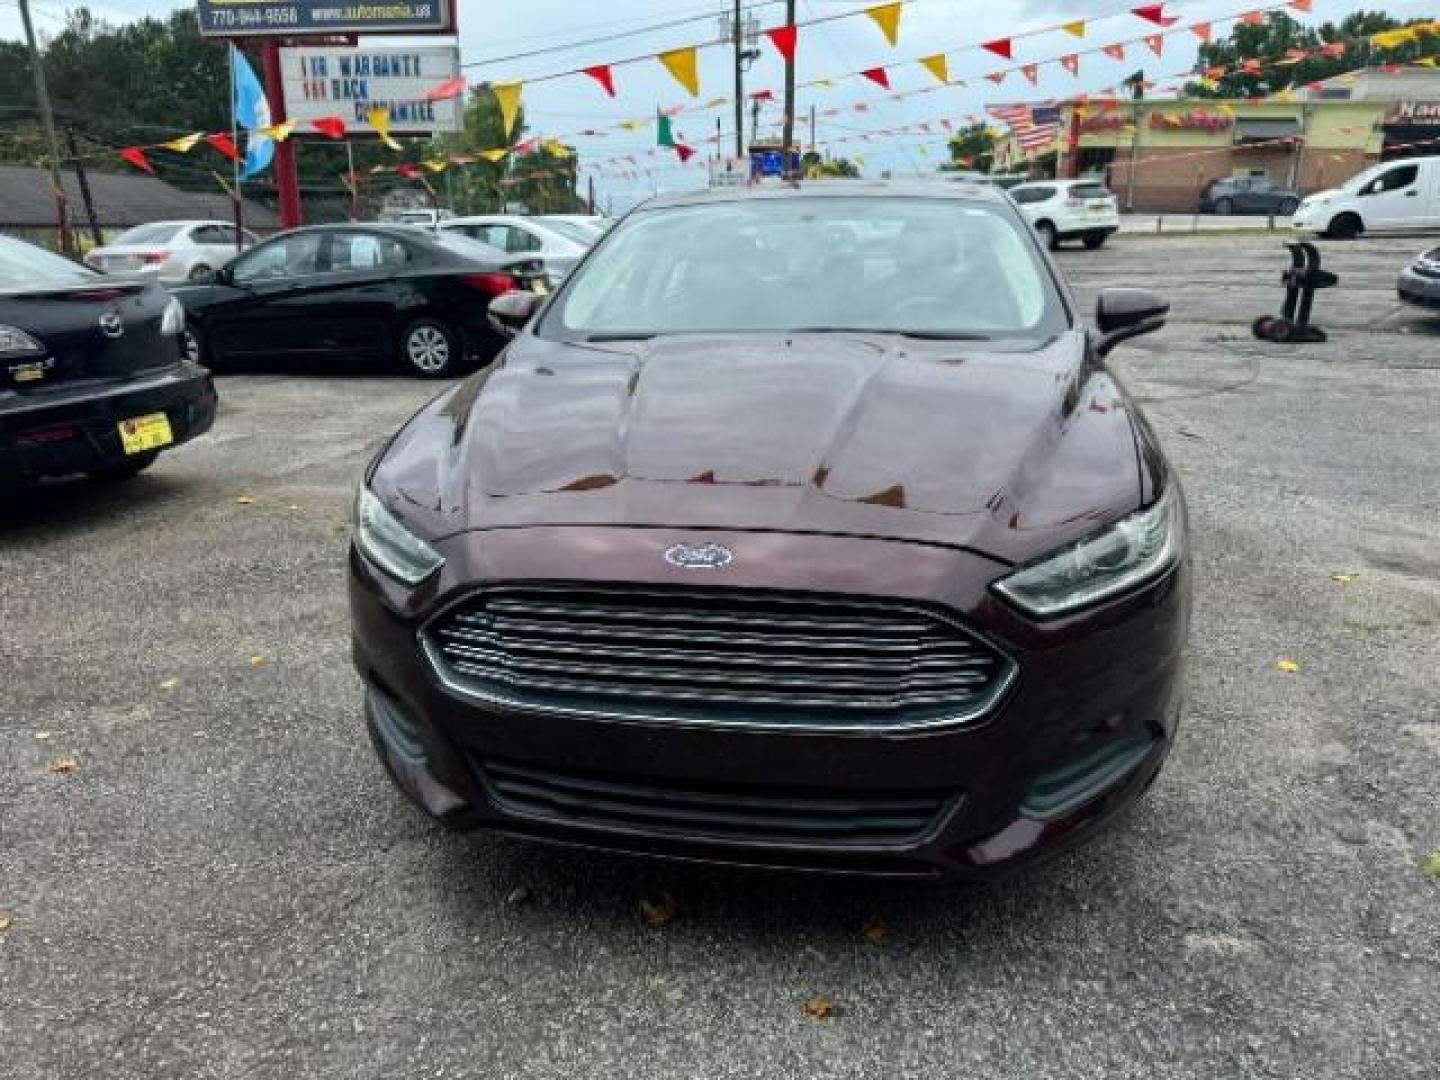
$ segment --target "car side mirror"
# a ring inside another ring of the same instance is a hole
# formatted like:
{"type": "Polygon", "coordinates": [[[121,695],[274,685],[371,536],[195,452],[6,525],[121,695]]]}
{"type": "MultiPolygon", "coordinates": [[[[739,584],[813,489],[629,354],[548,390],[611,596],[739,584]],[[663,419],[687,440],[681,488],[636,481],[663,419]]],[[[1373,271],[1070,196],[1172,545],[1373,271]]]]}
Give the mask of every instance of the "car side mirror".
{"type": "Polygon", "coordinates": [[[1170,308],[1169,302],[1151,290],[1127,287],[1104,288],[1099,295],[1095,317],[1096,349],[1100,356],[1105,356],[1120,342],[1155,331],[1163,325],[1170,308]]]}
{"type": "Polygon", "coordinates": [[[506,337],[512,338],[521,332],[539,307],[542,300],[540,295],[532,292],[517,290],[513,290],[502,294],[491,301],[487,309],[487,317],[490,324],[496,331],[506,337]]]}

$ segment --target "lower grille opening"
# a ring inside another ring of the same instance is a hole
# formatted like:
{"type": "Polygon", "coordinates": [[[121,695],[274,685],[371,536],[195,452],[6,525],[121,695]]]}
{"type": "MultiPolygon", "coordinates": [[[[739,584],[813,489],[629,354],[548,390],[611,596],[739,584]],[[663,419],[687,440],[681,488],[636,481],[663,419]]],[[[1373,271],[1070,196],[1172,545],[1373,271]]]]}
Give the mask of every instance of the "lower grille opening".
{"type": "Polygon", "coordinates": [[[671,834],[677,837],[842,845],[896,844],[914,842],[931,830],[955,795],[951,793],[835,796],[770,789],[695,789],[651,782],[640,783],[603,779],[488,759],[474,763],[490,798],[499,809],[515,815],[562,824],[671,834]]]}

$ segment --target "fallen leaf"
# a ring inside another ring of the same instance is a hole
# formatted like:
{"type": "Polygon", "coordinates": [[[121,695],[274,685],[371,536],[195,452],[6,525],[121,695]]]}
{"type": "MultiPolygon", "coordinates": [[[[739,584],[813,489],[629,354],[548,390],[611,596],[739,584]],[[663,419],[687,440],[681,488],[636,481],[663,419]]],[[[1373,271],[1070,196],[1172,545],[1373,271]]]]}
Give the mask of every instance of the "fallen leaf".
{"type": "Polygon", "coordinates": [[[246,495],[243,495],[236,497],[235,502],[240,505],[251,505],[254,501],[253,497],[246,495]]]}
{"type": "Polygon", "coordinates": [[[811,1019],[822,1020],[830,1018],[833,1013],[833,1006],[829,999],[822,997],[817,997],[804,1002],[804,1014],[811,1019]]]}
{"type": "Polygon", "coordinates": [[[862,930],[863,936],[872,944],[882,944],[891,934],[891,928],[885,920],[877,917],[869,921],[862,930]]]}
{"type": "Polygon", "coordinates": [[[13,924],[13,919],[8,916],[0,916],[0,934],[3,934],[10,929],[13,924]]]}
{"type": "Polygon", "coordinates": [[[46,741],[52,738],[52,733],[48,731],[37,731],[34,735],[35,739],[41,741],[46,741]]]}
{"type": "Polygon", "coordinates": [[[1423,874],[1428,877],[1440,879],[1440,851],[1434,851],[1420,864],[1420,869],[1423,874]]]}
{"type": "Polygon", "coordinates": [[[62,775],[67,775],[73,773],[78,766],[78,762],[76,758],[67,756],[55,759],[48,767],[50,772],[62,775]]]}
{"type": "Polygon", "coordinates": [[[267,657],[257,653],[249,658],[249,662],[250,666],[258,668],[267,665],[269,662],[267,657]]]}
{"type": "Polygon", "coordinates": [[[663,891],[655,899],[642,898],[639,904],[641,916],[648,928],[660,928],[672,921],[678,911],[678,904],[674,896],[669,891],[663,891]]]}
{"type": "Polygon", "coordinates": [[[1331,576],[1333,581],[1337,583],[1344,584],[1353,583],[1359,576],[1358,574],[1346,573],[1336,573],[1331,576]]]}
{"type": "Polygon", "coordinates": [[[1287,673],[1295,673],[1299,671],[1299,664],[1295,661],[1287,659],[1277,660],[1275,667],[1280,671],[1287,673]]]}
{"type": "Polygon", "coordinates": [[[169,678],[162,681],[158,684],[159,689],[166,692],[173,690],[178,686],[179,682],[178,678],[169,678]]]}

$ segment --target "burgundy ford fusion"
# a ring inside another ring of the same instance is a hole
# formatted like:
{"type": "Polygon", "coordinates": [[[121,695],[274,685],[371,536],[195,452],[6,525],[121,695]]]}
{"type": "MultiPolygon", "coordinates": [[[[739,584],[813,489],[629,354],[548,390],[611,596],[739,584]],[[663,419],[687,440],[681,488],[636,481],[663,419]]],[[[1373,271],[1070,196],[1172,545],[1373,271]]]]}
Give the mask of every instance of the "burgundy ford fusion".
{"type": "Polygon", "coordinates": [[[594,847],[725,863],[881,874],[989,878],[1080,841],[1141,795],[1157,774],[1176,732],[1190,599],[1184,499],[1149,427],[1103,361],[1116,342],[1159,327],[1168,305],[1144,289],[1105,290],[1089,327],[1032,234],[1004,195],[974,186],[850,183],[795,189],[721,192],[651,200],[613,228],[547,304],[518,293],[494,301],[491,316],[516,336],[496,363],[426,405],[372,462],[359,492],[350,581],[355,648],[372,742],[399,787],[439,821],[594,847]]]}

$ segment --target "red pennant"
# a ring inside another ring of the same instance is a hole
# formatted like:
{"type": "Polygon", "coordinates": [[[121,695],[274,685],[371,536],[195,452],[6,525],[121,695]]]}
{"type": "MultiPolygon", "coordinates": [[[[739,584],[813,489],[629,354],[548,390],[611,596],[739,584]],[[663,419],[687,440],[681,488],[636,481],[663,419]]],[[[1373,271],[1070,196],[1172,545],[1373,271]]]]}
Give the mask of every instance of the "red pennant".
{"type": "Polygon", "coordinates": [[[1258,59],[1247,59],[1242,62],[1240,66],[1241,73],[1257,76],[1262,74],[1262,65],[1258,59]]]}
{"type": "Polygon", "coordinates": [[[1160,34],[1153,34],[1145,37],[1144,42],[1157,57],[1162,55],[1164,46],[1164,35],[1160,34]]]}
{"type": "Polygon", "coordinates": [[[1078,54],[1069,54],[1060,58],[1059,62],[1062,68],[1072,75],[1078,77],[1080,60],[1078,54]]]}
{"type": "Polygon", "coordinates": [[[774,102],[775,98],[774,91],[767,89],[764,89],[754,92],[749,95],[752,100],[764,102],[774,102]]]}
{"type": "Polygon", "coordinates": [[[1318,51],[1320,55],[1329,58],[1337,58],[1341,57],[1345,54],[1347,47],[1343,41],[1336,41],[1322,46],[1318,51]]]}
{"type": "Polygon", "coordinates": [[[676,143],[674,149],[681,162],[686,163],[693,157],[696,152],[692,147],[684,144],[676,143]]]}
{"type": "Polygon", "coordinates": [[[1392,61],[1385,63],[1382,67],[1382,71],[1386,74],[1394,75],[1400,72],[1401,68],[1399,64],[1392,61]]]}
{"type": "Polygon", "coordinates": [[[1304,84],[1305,89],[1312,92],[1319,92],[1326,88],[1323,81],[1316,80],[1304,84]]]}
{"type": "Polygon", "coordinates": [[[135,167],[154,176],[155,171],[146,157],[142,149],[138,147],[130,147],[119,151],[121,158],[135,167]]]}
{"type": "Polygon", "coordinates": [[[539,137],[533,137],[516,145],[512,148],[514,153],[523,155],[533,153],[537,148],[539,144],[539,137]]]}
{"type": "Polygon", "coordinates": [[[426,102],[433,102],[457,98],[465,92],[466,86],[466,81],[463,75],[445,81],[425,95],[426,102]]]}
{"type": "Polygon", "coordinates": [[[1189,28],[1192,33],[1203,42],[1209,43],[1212,39],[1212,25],[1208,22],[1202,22],[1191,25],[1189,28]]]}
{"type": "Polygon", "coordinates": [[[1208,68],[1204,71],[1204,77],[1212,81],[1216,81],[1225,77],[1228,72],[1227,66],[1219,65],[1208,68]]]}
{"type": "Polygon", "coordinates": [[[1032,86],[1037,84],[1038,80],[1038,69],[1037,65],[1033,63],[1022,65],[1020,69],[1022,75],[1032,86]]]}
{"type": "Polygon", "coordinates": [[[230,160],[237,161],[241,160],[241,155],[229,135],[222,133],[206,135],[206,141],[230,160]]]}
{"type": "Polygon", "coordinates": [[[1251,11],[1240,15],[1239,21],[1246,24],[1255,25],[1263,24],[1265,18],[1260,11],[1251,11]]]}
{"type": "Polygon", "coordinates": [[[607,65],[597,65],[583,69],[583,73],[595,79],[610,97],[616,97],[616,92],[611,67],[607,65]]]}
{"type": "Polygon", "coordinates": [[[1312,0],[1290,0],[1289,5],[1293,9],[1305,13],[1311,13],[1313,6],[1312,0]]]}
{"type": "Polygon", "coordinates": [[[773,28],[765,31],[766,35],[787,63],[793,63],[795,56],[798,29],[793,25],[773,28]]]}
{"type": "Polygon", "coordinates": [[[345,122],[340,116],[318,118],[309,122],[313,128],[328,138],[337,140],[342,139],[346,136],[347,130],[345,122]]]}
{"type": "Polygon", "coordinates": [[[993,82],[997,86],[1002,84],[1006,76],[1006,71],[997,71],[989,74],[985,76],[989,81],[993,82]]]}
{"type": "Polygon", "coordinates": [[[1118,61],[1125,61],[1125,50],[1123,44],[1117,43],[1104,46],[1102,51],[1108,56],[1118,61]]]}
{"type": "Polygon", "coordinates": [[[1010,38],[1003,38],[983,43],[981,47],[1007,60],[1013,59],[1012,42],[1010,38]]]}
{"type": "Polygon", "coordinates": [[[952,121],[948,119],[941,119],[940,123],[943,129],[948,132],[952,132],[954,129],[952,121]]]}
{"type": "Polygon", "coordinates": [[[890,84],[887,73],[884,67],[877,67],[871,69],[863,70],[860,74],[871,81],[886,89],[890,89],[890,84]]]}
{"type": "Polygon", "coordinates": [[[1164,3],[1147,5],[1132,8],[1132,13],[1141,18],[1161,26],[1169,27],[1178,21],[1177,17],[1168,16],[1164,14],[1164,3]]]}

